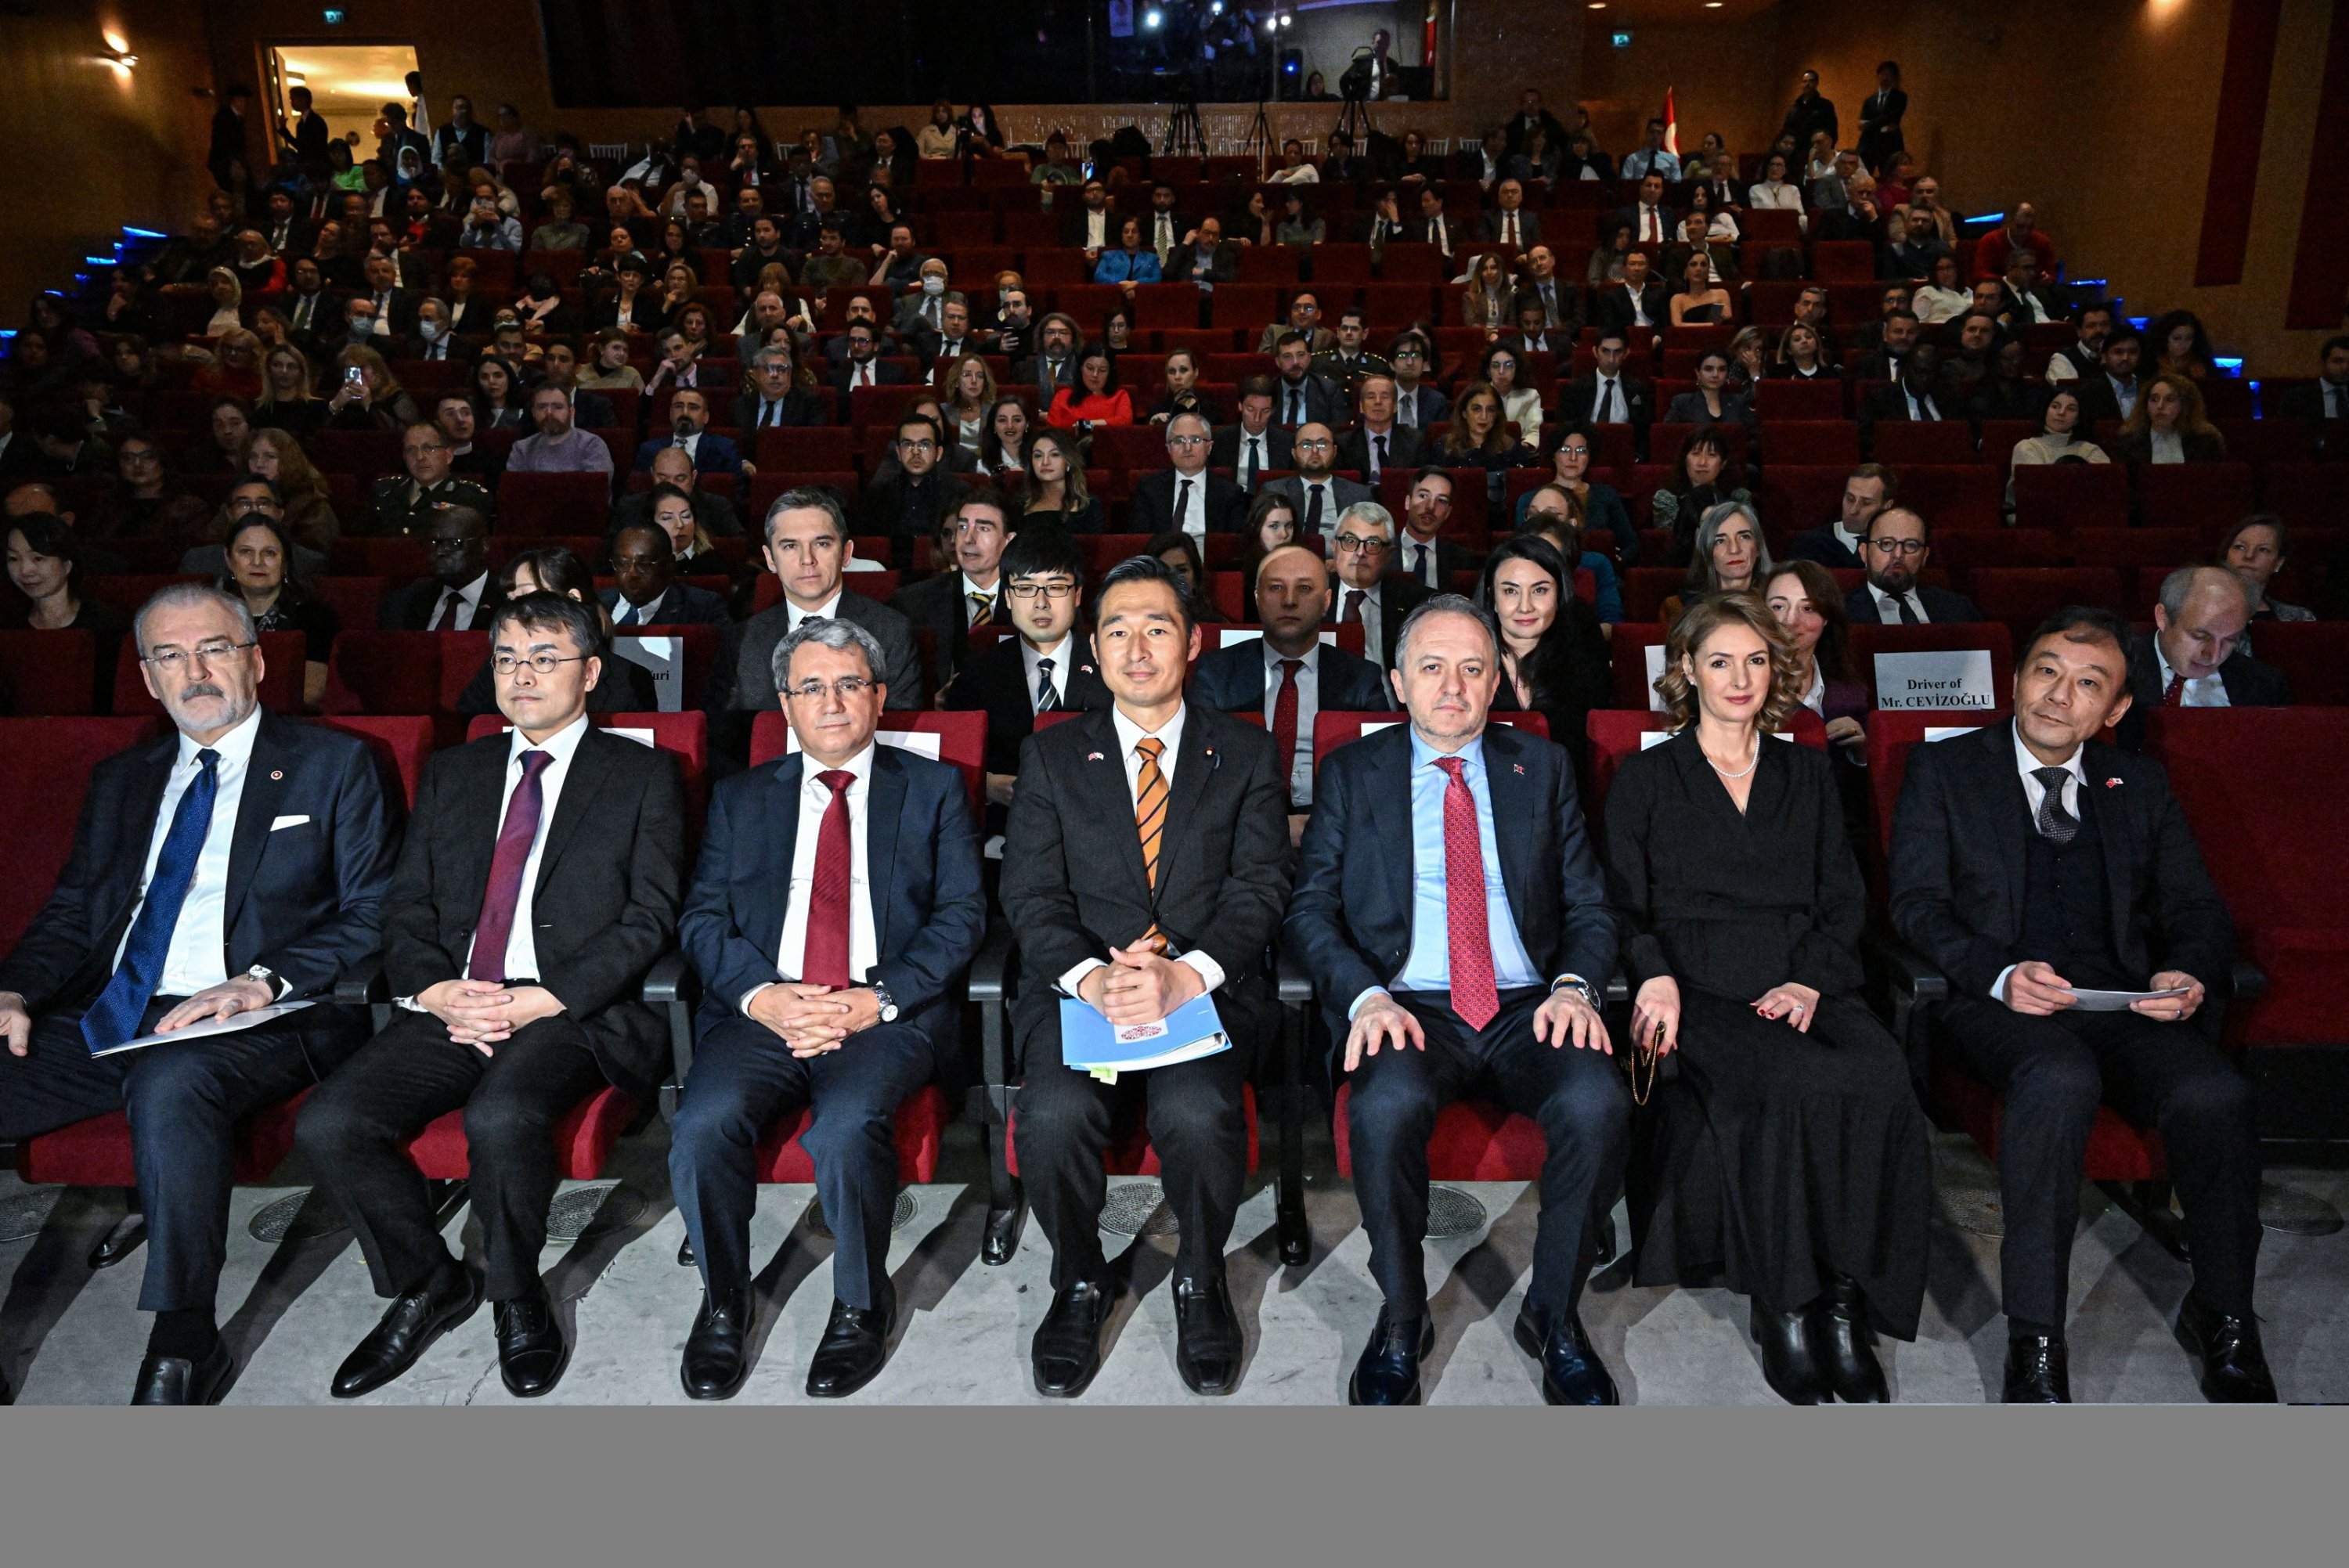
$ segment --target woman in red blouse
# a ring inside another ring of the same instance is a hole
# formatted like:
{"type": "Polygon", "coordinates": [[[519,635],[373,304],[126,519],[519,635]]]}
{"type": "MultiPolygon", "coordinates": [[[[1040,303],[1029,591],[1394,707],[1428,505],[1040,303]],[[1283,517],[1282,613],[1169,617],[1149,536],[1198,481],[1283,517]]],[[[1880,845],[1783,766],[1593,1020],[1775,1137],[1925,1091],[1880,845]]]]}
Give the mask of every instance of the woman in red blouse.
{"type": "Polygon", "coordinates": [[[1059,389],[1047,412],[1047,423],[1057,428],[1075,430],[1082,436],[1097,426],[1130,426],[1134,422],[1129,394],[1117,387],[1113,360],[1105,346],[1097,343],[1085,346],[1079,355],[1075,386],[1059,389]]]}

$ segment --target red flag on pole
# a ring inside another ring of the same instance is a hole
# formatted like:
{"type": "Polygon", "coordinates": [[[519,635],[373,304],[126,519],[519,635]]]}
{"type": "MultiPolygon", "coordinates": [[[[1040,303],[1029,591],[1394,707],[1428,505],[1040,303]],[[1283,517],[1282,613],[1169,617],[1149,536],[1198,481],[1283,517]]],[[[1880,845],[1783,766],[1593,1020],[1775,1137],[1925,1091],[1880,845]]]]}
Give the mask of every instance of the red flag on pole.
{"type": "Polygon", "coordinates": [[[1663,149],[1677,156],[1679,152],[1677,141],[1677,121],[1673,90],[1668,86],[1662,114],[1664,124],[1663,149]]]}

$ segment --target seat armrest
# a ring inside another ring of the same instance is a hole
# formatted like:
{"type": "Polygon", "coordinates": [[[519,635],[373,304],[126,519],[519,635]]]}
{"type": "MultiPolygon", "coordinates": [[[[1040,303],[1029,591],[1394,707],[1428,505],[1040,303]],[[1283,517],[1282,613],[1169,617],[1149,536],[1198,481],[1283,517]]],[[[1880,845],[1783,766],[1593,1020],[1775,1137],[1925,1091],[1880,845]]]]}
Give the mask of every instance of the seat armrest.
{"type": "Polygon", "coordinates": [[[1299,957],[1284,948],[1278,950],[1276,972],[1278,1001],[1285,1006],[1309,1006],[1315,997],[1313,981],[1299,957]]]}
{"type": "Polygon", "coordinates": [[[689,1004],[698,999],[699,988],[698,977],[681,951],[673,949],[657,959],[646,975],[642,983],[640,999],[647,1005],[659,1006],[681,1002],[689,1004]]]}
{"type": "Polygon", "coordinates": [[[970,1001],[986,1005],[999,1005],[1004,1000],[1011,965],[1016,954],[1016,945],[1009,923],[1000,919],[991,920],[968,969],[968,992],[970,1001]]]}
{"type": "Polygon", "coordinates": [[[2251,1001],[2264,997],[2268,991],[2268,980],[2264,971],[2248,958],[2238,957],[2234,964],[2231,977],[2231,996],[2236,1001],[2251,1001]]]}
{"type": "Polygon", "coordinates": [[[379,956],[370,956],[363,965],[338,976],[332,988],[331,1000],[338,1004],[358,1006],[390,1000],[388,984],[379,956]]]}

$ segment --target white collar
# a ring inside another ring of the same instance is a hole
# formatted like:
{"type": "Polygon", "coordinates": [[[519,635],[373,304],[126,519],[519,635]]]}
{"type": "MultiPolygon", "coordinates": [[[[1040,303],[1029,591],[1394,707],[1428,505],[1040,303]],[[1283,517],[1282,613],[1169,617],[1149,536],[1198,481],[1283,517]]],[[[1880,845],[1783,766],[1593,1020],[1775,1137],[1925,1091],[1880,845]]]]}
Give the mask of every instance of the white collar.
{"type": "Polygon", "coordinates": [[[839,606],[845,591],[844,585],[836,588],[832,596],[820,606],[811,609],[802,609],[787,596],[783,602],[790,609],[793,617],[789,624],[795,630],[800,620],[811,617],[837,618],[839,606]]]}
{"type": "MultiPolygon", "coordinates": [[[[262,708],[257,702],[254,709],[243,719],[212,743],[208,748],[217,753],[222,763],[242,768],[248,764],[256,738],[262,708]]],[[[178,763],[182,766],[192,765],[201,750],[207,749],[182,730],[179,735],[178,763]]]]}
{"type": "MultiPolygon", "coordinates": [[[[868,783],[874,760],[877,742],[869,740],[862,749],[839,766],[841,769],[852,774],[854,780],[848,791],[853,794],[868,783]]],[[[803,777],[802,789],[829,787],[820,785],[820,774],[827,769],[821,768],[802,748],[802,753],[803,777]]]]}
{"type": "MultiPolygon", "coordinates": [[[[2150,640],[2156,654],[2160,690],[2166,691],[2172,676],[2182,674],[2168,663],[2157,634],[2150,640]]],[[[2185,678],[2185,686],[2189,687],[2199,686],[2205,682],[2219,681],[2223,685],[2222,667],[2205,676],[2185,678]]]]}
{"type": "Polygon", "coordinates": [[[1298,657],[1306,672],[1318,674],[1318,661],[1322,646],[1318,635],[1313,646],[1302,655],[1290,655],[1278,653],[1267,639],[1259,638],[1268,675],[1277,674],[1281,661],[1293,656],[1298,657]]]}
{"type": "MultiPolygon", "coordinates": [[[[1154,734],[1144,730],[1120,707],[1112,706],[1113,726],[1119,738],[1122,755],[1131,756],[1140,740],[1154,734]]],[[[1171,758],[1179,751],[1182,735],[1187,713],[1187,705],[1182,705],[1154,735],[1164,744],[1164,757],[1171,758]]]]}
{"type": "Polygon", "coordinates": [[[510,732],[509,766],[527,750],[536,749],[547,752],[555,763],[566,765],[575,753],[589,725],[584,710],[573,722],[534,748],[518,726],[513,726],[510,732]]]}
{"type": "MultiPolygon", "coordinates": [[[[2034,776],[2039,769],[2051,765],[2042,762],[2024,744],[2020,734],[2019,724],[2010,720],[2012,741],[2019,776],[2029,778],[2034,776]]],[[[2085,783],[2085,778],[2083,758],[2085,747],[2076,747],[2064,762],[2054,765],[2069,772],[2075,780],[2085,783]]]]}
{"type": "Polygon", "coordinates": [[[992,599],[999,595],[1002,584],[999,573],[996,585],[990,586],[979,584],[964,571],[959,574],[962,584],[962,591],[966,598],[976,595],[992,599]]]}

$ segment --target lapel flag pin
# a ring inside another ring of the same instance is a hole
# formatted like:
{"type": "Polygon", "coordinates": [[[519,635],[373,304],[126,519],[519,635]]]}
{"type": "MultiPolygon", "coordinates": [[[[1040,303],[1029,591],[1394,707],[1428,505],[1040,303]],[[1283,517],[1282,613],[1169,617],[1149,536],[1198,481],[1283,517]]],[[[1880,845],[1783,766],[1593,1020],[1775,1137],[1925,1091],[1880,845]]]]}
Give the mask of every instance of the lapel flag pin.
{"type": "Polygon", "coordinates": [[[2120,778],[2113,777],[2106,779],[2105,784],[2107,789],[2118,788],[2124,782],[2120,778]]]}
{"type": "Polygon", "coordinates": [[[273,770],[271,776],[272,781],[281,781],[284,778],[284,774],[282,770],[273,770]]]}
{"type": "Polygon", "coordinates": [[[1522,764],[1513,764],[1513,769],[1515,773],[1519,776],[1525,775],[1526,769],[1522,764]]]}
{"type": "Polygon", "coordinates": [[[1099,761],[1103,759],[1103,753],[1097,751],[1088,753],[1087,761],[1099,761]]]}

